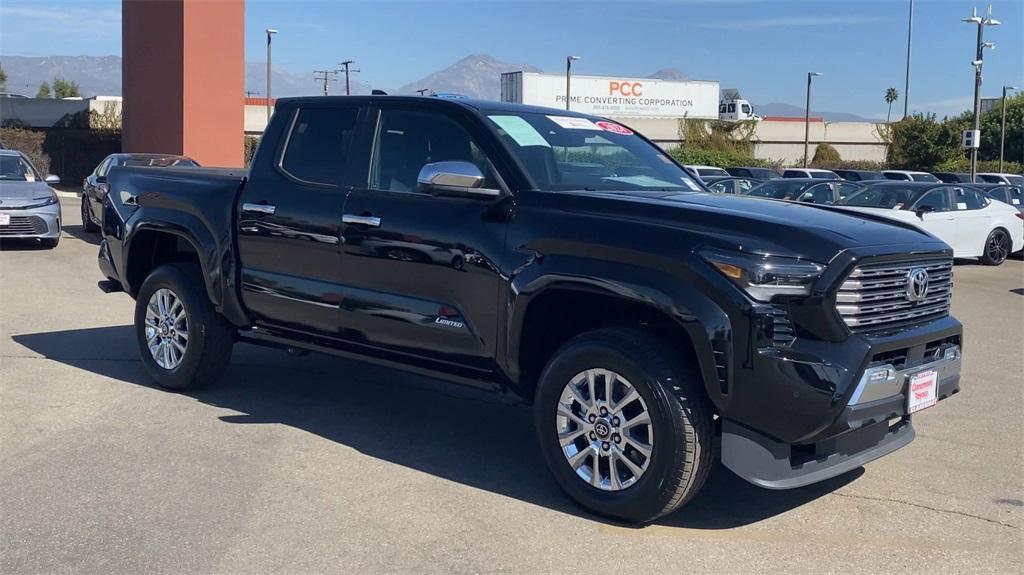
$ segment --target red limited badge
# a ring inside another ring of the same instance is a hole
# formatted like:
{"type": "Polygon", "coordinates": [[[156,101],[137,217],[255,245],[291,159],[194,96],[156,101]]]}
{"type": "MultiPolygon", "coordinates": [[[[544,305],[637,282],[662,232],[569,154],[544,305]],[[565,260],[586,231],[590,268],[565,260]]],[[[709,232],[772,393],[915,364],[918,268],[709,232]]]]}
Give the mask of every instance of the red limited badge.
{"type": "Polygon", "coordinates": [[[621,125],[612,122],[604,121],[599,121],[595,124],[603,130],[624,135],[634,135],[633,131],[621,125]]]}

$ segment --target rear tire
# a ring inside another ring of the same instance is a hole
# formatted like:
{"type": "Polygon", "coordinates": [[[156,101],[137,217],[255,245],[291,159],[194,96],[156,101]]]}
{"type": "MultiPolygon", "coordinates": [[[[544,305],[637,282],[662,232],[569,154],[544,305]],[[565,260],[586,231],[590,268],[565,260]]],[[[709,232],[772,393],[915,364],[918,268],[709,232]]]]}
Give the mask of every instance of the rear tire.
{"type": "Polygon", "coordinates": [[[995,228],[986,239],[982,255],[980,260],[984,265],[993,266],[1001,265],[1007,258],[1012,248],[1012,241],[1007,231],[1001,228],[995,228]]]}
{"type": "Polygon", "coordinates": [[[534,409],[536,430],[543,455],[558,485],[580,505],[598,514],[633,523],[648,523],[681,507],[701,489],[712,464],[712,412],[698,378],[677,360],[678,356],[664,342],[641,331],[626,329],[605,329],[579,335],[563,346],[548,364],[539,380],[534,409]],[[594,372],[594,392],[589,391],[590,374],[594,372]],[[646,418],[651,422],[645,425],[631,425],[646,418]],[[608,388],[600,384],[610,379],[614,382],[608,388]]]}
{"type": "Polygon", "coordinates": [[[99,231],[99,226],[92,221],[91,210],[87,196],[83,194],[81,205],[81,215],[83,230],[88,233],[95,233],[99,231]]]}
{"type": "Polygon", "coordinates": [[[137,294],[135,314],[135,329],[142,362],[149,375],[163,388],[174,390],[196,389],[213,383],[220,379],[229,362],[235,337],[235,330],[227,320],[216,311],[205,292],[205,285],[199,266],[192,264],[168,264],[156,268],[147,278],[137,294]]]}

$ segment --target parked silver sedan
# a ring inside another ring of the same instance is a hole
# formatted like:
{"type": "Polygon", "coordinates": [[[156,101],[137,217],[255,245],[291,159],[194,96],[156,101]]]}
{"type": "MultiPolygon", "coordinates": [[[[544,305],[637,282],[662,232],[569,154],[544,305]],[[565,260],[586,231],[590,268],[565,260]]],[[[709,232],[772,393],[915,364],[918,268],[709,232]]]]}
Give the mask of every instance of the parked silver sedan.
{"type": "Polygon", "coordinates": [[[0,241],[11,238],[38,238],[46,248],[55,248],[59,241],[61,230],[61,213],[57,193],[49,186],[60,182],[58,176],[48,175],[43,179],[24,154],[14,150],[0,150],[0,241]]]}

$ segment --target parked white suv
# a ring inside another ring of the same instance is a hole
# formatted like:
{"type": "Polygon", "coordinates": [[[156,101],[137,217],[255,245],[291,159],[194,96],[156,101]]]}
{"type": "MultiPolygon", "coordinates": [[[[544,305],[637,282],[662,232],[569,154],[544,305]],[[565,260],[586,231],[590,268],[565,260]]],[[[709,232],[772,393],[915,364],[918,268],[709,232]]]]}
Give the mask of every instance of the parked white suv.
{"type": "Polygon", "coordinates": [[[837,174],[830,170],[807,168],[786,168],[781,176],[784,178],[807,178],[831,180],[838,180],[843,179],[837,174]]]}
{"type": "Polygon", "coordinates": [[[978,173],[977,176],[979,181],[986,183],[994,183],[1020,186],[1024,186],[1024,176],[1020,175],[1005,173],[978,173]]]}
{"type": "Polygon", "coordinates": [[[882,172],[886,179],[898,181],[936,182],[940,182],[941,180],[932,174],[918,171],[896,170],[887,170],[882,172]]]}

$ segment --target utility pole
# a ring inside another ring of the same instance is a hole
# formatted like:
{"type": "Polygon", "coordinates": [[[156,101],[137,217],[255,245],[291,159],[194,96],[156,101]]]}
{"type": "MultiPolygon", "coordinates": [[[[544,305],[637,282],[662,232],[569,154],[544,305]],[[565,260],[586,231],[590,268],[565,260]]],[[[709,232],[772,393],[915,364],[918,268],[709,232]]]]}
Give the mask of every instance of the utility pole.
{"type": "MultiPolygon", "coordinates": [[[[983,52],[986,47],[995,49],[994,44],[984,42],[984,26],[995,26],[1001,24],[991,16],[991,5],[988,5],[987,17],[978,17],[976,8],[973,9],[971,17],[961,20],[966,23],[977,25],[977,38],[976,57],[972,64],[975,69],[974,103],[973,112],[973,132],[978,135],[980,128],[981,103],[980,97],[982,82],[983,52]]],[[[971,182],[975,184],[976,180],[978,155],[980,141],[975,140],[970,150],[970,168],[971,182]]]]}
{"type": "Polygon", "coordinates": [[[909,0],[909,7],[908,29],[907,38],[907,48],[906,67],[904,99],[904,112],[903,117],[905,120],[908,115],[909,99],[910,73],[911,69],[911,58],[912,36],[913,25],[914,5],[914,0],[909,0]]]}
{"type": "Polygon", "coordinates": [[[570,106],[571,98],[570,94],[571,90],[571,67],[572,61],[579,60],[580,57],[571,55],[566,57],[566,111],[570,110],[570,106]]]}
{"type": "Polygon", "coordinates": [[[426,88],[422,88],[424,89],[419,89],[415,91],[421,96],[425,95],[428,92],[430,92],[430,89],[426,88]]]}
{"type": "Polygon", "coordinates": [[[357,73],[361,71],[357,69],[350,69],[351,64],[353,64],[355,60],[346,60],[340,63],[340,65],[344,66],[345,82],[345,94],[350,96],[350,73],[357,73]]]}
{"type": "Polygon", "coordinates": [[[272,53],[271,48],[271,40],[273,35],[278,33],[277,29],[267,28],[265,31],[267,39],[267,60],[266,83],[266,95],[267,99],[266,108],[266,114],[268,125],[272,113],[271,94],[271,57],[272,53]]]}
{"type": "Polygon", "coordinates": [[[803,166],[804,168],[808,167],[809,159],[809,130],[810,114],[811,86],[812,78],[822,74],[818,72],[808,72],[807,77],[806,102],[805,113],[805,138],[804,145],[803,166]]]}
{"type": "Polygon", "coordinates": [[[999,173],[1003,173],[1005,143],[1006,121],[1006,106],[1007,92],[1010,90],[1017,90],[1018,88],[1014,86],[1003,86],[1002,91],[1002,104],[1001,121],[1000,144],[999,173]]]}
{"type": "Polygon", "coordinates": [[[314,80],[318,82],[323,82],[323,95],[328,97],[328,88],[329,82],[335,82],[338,80],[332,77],[340,72],[337,70],[316,70],[314,73],[314,80]]]}

